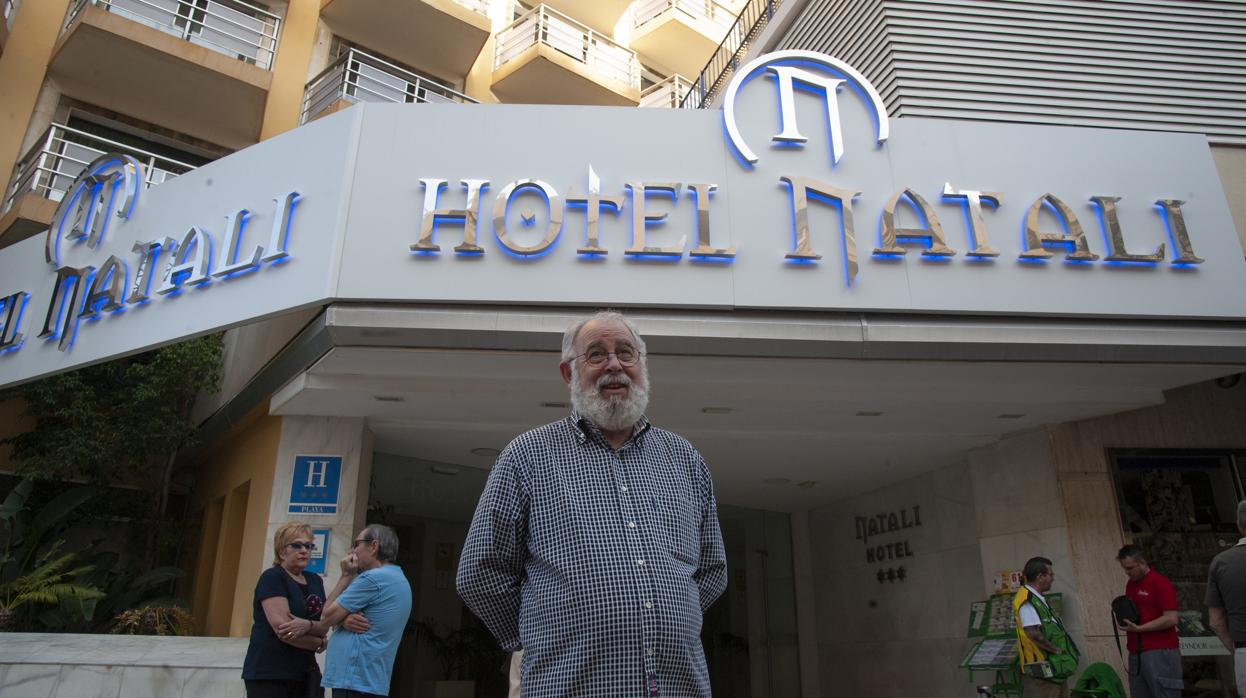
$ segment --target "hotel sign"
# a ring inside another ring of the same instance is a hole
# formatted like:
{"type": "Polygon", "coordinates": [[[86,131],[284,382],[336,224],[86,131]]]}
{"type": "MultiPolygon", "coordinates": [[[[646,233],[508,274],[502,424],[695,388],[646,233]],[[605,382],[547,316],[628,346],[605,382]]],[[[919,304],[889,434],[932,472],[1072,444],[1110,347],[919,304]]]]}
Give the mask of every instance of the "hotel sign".
{"type": "Polygon", "coordinates": [[[1205,138],[1198,135],[889,118],[877,90],[851,66],[819,53],[788,51],[763,56],[740,69],[727,88],[722,111],[518,105],[361,105],[253,146],[145,191],[141,164],[114,154],[91,163],[61,200],[51,231],[0,251],[0,387],[281,313],[340,300],[372,302],[590,305],[1142,318],[1246,319],[1246,266],[1205,138]]]}

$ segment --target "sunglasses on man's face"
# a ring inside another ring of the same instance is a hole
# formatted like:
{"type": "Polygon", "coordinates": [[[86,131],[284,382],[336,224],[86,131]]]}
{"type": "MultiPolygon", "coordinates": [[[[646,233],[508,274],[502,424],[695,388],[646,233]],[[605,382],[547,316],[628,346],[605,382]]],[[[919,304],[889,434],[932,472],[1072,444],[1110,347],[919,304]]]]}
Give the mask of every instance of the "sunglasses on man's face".
{"type": "Polygon", "coordinates": [[[293,542],[288,544],[288,547],[292,548],[296,550],[302,550],[313,551],[317,548],[313,542],[293,542]]]}

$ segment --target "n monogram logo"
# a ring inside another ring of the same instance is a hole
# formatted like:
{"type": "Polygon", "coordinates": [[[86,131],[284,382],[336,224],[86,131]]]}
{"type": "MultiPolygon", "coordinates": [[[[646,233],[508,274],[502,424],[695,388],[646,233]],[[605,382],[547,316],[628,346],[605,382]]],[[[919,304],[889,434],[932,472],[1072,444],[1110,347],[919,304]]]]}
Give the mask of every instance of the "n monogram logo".
{"type": "Polygon", "coordinates": [[[738,129],[735,113],[735,103],[739,89],[750,78],[764,70],[776,80],[780,98],[781,132],[772,137],[772,142],[788,144],[803,144],[808,140],[799,130],[793,93],[798,84],[823,92],[830,136],[833,163],[837,165],[843,155],[844,146],[838,106],[838,94],[844,83],[850,83],[867,97],[875,118],[877,143],[881,145],[888,139],[889,131],[886,110],[877,91],[859,72],[840,60],[824,54],[809,51],[791,50],[766,54],[752,61],[736,72],[725,93],[723,112],[729,142],[748,163],[755,164],[759,159],[745,142],[738,129]]]}

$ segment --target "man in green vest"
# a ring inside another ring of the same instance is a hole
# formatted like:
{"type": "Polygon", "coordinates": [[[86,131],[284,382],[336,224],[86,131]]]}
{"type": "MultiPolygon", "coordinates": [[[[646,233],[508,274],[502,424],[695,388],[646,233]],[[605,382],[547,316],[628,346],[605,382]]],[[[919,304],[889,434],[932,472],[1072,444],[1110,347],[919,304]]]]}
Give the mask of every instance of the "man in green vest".
{"type": "MultiPolygon", "coordinates": [[[[1054,573],[1051,560],[1040,556],[1028,560],[1022,572],[1026,583],[1014,596],[1013,605],[1018,645],[1019,659],[1023,674],[1060,685],[1076,671],[1080,653],[1057,615],[1052,610],[1043,595],[1050,591],[1054,581],[1054,573]]],[[[1057,692],[1039,690],[1039,695],[1057,692]]]]}

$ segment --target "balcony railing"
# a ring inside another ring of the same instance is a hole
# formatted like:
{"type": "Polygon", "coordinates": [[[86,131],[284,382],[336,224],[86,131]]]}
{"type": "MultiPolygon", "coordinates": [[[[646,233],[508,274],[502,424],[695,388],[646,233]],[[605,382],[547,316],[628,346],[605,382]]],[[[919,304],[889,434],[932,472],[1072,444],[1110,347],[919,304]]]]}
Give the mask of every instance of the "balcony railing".
{"type": "Polygon", "coordinates": [[[692,85],[690,81],[678,74],[674,74],[644,90],[641,96],[639,106],[649,108],[691,108],[691,105],[682,105],[683,99],[692,85]]]}
{"type": "Polygon", "coordinates": [[[265,69],[271,69],[274,60],[281,18],[264,8],[242,0],[73,0],[65,24],[66,29],[86,5],[90,4],[177,37],[265,69]]]}
{"type": "Polygon", "coordinates": [[[4,211],[9,211],[21,195],[29,192],[54,201],[59,201],[85,167],[96,158],[108,152],[124,153],[133,156],[143,165],[146,186],[151,187],[196,168],[194,166],[164,157],[77,129],[54,123],[44,134],[40,140],[16,165],[12,182],[4,203],[4,211]]]}
{"type": "Polygon", "coordinates": [[[571,18],[545,5],[539,5],[520,17],[498,34],[494,68],[496,70],[536,44],[545,44],[582,64],[593,74],[611,82],[638,90],[640,85],[640,65],[635,53],[571,18]]]}
{"type": "Polygon", "coordinates": [[[645,0],[635,6],[634,27],[638,30],[648,23],[669,13],[680,13],[711,36],[720,39],[731,29],[738,15],[729,7],[714,0],[645,0]]]}
{"type": "Polygon", "coordinates": [[[305,92],[301,120],[302,124],[339,100],[405,103],[475,103],[476,100],[398,66],[356,49],[350,49],[309,82],[305,92]]]}
{"type": "Polygon", "coordinates": [[[748,0],[741,12],[683,100],[682,107],[701,108],[709,107],[718,93],[724,88],[745,54],[777,10],[783,0],[748,0]]]}

